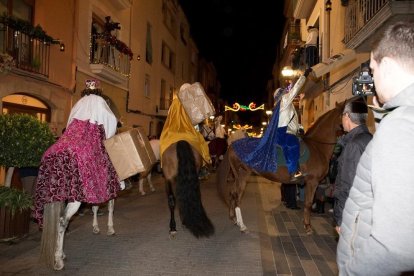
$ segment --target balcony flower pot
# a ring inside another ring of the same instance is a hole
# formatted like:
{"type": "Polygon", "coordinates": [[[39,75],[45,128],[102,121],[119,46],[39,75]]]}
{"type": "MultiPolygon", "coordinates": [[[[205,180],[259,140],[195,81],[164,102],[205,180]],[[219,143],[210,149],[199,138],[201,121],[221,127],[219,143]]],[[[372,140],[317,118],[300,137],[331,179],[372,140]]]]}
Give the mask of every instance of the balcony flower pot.
{"type": "Polygon", "coordinates": [[[0,186],[0,240],[9,240],[24,237],[29,231],[30,217],[30,213],[32,206],[32,197],[28,194],[22,191],[12,188],[0,186]]]}

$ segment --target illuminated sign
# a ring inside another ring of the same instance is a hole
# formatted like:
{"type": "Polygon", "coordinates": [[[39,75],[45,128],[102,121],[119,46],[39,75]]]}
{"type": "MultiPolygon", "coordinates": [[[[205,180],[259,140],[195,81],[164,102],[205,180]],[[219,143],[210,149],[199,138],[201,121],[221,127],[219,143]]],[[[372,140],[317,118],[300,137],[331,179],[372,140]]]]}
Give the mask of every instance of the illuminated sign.
{"type": "Polygon", "coordinates": [[[263,104],[258,107],[256,107],[256,103],[252,102],[247,106],[243,105],[239,105],[241,104],[237,103],[238,102],[234,103],[232,107],[225,105],[225,111],[231,111],[235,112],[242,111],[250,110],[251,111],[264,110],[264,104],[263,104]]]}
{"type": "Polygon", "coordinates": [[[241,129],[245,129],[246,130],[254,128],[252,126],[247,124],[243,126],[242,126],[239,124],[235,125],[233,125],[234,130],[235,129],[239,129],[237,130],[241,129]]]}

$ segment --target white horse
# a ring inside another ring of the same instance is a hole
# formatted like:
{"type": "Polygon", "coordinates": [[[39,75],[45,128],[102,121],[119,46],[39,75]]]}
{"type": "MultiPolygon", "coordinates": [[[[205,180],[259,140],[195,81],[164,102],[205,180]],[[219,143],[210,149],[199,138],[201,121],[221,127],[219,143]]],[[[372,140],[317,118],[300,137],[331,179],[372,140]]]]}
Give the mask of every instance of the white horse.
{"type": "MultiPolygon", "coordinates": [[[[53,270],[62,270],[64,266],[64,260],[66,256],[63,251],[63,244],[65,231],[72,216],[76,213],[82,202],[75,201],[67,204],[62,216],[61,215],[64,204],[64,202],[54,202],[45,205],[43,230],[41,244],[41,256],[48,266],[53,266],[53,270]],[[50,253],[54,251],[54,255],[50,253]],[[54,236],[57,238],[52,238],[54,236]]],[[[113,221],[114,199],[108,200],[108,228],[107,235],[111,236],[115,234],[115,231],[113,227],[113,221]]],[[[92,208],[94,213],[93,224],[93,233],[97,234],[100,232],[97,221],[97,214],[98,206],[93,206],[92,208]]]]}
{"type": "Polygon", "coordinates": [[[155,192],[155,188],[153,185],[151,178],[152,174],[152,170],[155,165],[157,165],[160,159],[160,141],[157,139],[153,139],[149,141],[149,142],[156,158],[157,162],[153,165],[146,171],[139,174],[139,192],[140,192],[142,196],[146,195],[143,185],[145,180],[146,179],[149,185],[151,192],[155,192]]]}
{"type": "MultiPolygon", "coordinates": [[[[35,217],[43,226],[40,257],[48,266],[56,270],[63,269],[65,256],[63,249],[64,234],[71,218],[78,210],[82,201],[90,203],[99,204],[108,201],[109,216],[108,221],[108,235],[113,235],[115,232],[113,228],[113,219],[114,199],[120,189],[118,177],[107,153],[104,148],[103,141],[113,136],[116,132],[117,120],[104,98],[100,96],[102,92],[99,86],[99,81],[93,80],[86,80],[86,89],[81,92],[82,97],[73,107],[69,116],[67,127],[60,137],[43,155],[36,186],[36,192],[33,212],[35,217]],[[69,202],[64,210],[65,202],[69,202]]],[[[99,233],[97,218],[98,206],[94,206],[93,233],[99,233]]]]}

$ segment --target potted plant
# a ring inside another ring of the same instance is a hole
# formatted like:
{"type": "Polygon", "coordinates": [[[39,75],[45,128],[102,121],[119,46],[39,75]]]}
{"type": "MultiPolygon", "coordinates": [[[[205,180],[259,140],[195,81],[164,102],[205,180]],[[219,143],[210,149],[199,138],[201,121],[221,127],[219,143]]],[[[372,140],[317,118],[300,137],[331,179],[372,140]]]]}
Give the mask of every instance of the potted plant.
{"type": "Polygon", "coordinates": [[[27,114],[2,114],[0,118],[0,166],[8,168],[5,181],[1,188],[0,195],[0,236],[11,236],[9,237],[21,236],[27,233],[29,229],[31,200],[32,185],[36,181],[32,181],[30,187],[26,188],[29,193],[11,187],[11,180],[15,167],[22,168],[30,167],[35,168],[39,167],[42,155],[55,141],[53,134],[46,123],[42,123],[34,117],[27,114]]]}
{"type": "Polygon", "coordinates": [[[29,231],[30,213],[32,205],[32,198],[29,194],[17,189],[7,187],[3,186],[0,186],[0,239],[12,239],[23,236],[29,231]]]}
{"type": "Polygon", "coordinates": [[[38,167],[40,164],[41,158],[44,152],[54,143],[55,139],[53,134],[47,124],[41,122],[34,117],[27,114],[4,114],[0,116],[0,148],[2,149],[0,152],[0,165],[9,168],[6,177],[5,186],[9,188],[14,167],[22,168],[29,167],[38,167]]]}

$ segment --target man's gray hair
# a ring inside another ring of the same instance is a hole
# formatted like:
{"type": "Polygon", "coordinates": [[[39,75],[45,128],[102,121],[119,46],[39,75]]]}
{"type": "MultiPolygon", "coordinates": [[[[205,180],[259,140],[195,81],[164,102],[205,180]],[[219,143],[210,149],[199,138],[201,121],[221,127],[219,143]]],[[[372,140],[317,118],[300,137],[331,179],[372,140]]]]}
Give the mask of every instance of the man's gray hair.
{"type": "Polygon", "coordinates": [[[351,101],[346,103],[345,108],[344,106],[343,114],[348,114],[349,117],[352,122],[358,125],[366,124],[366,122],[368,114],[367,107],[364,103],[356,101],[351,101]]]}

